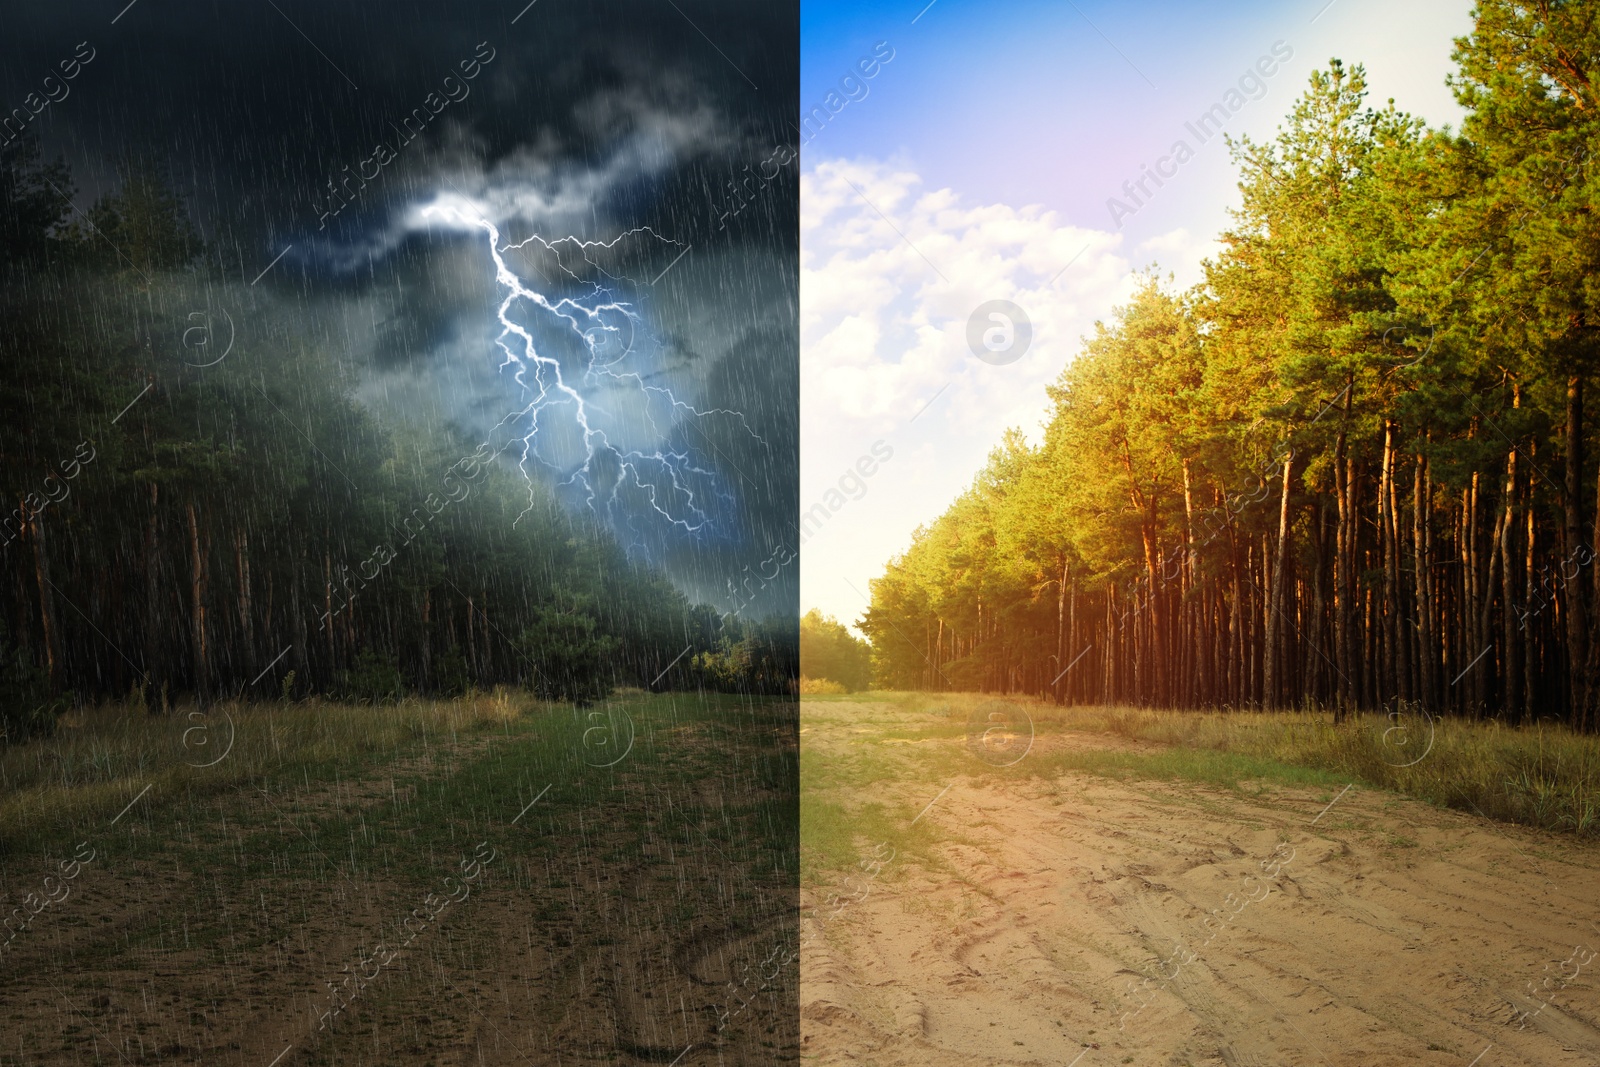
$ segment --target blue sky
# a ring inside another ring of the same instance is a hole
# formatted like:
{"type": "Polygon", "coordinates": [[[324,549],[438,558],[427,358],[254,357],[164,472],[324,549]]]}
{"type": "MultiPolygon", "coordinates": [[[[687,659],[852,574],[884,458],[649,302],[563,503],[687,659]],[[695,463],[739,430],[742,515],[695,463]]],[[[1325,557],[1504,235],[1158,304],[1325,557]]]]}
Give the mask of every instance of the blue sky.
{"type": "Polygon", "coordinates": [[[820,502],[802,551],[801,602],[851,622],[865,605],[867,582],[965,487],[1008,425],[1035,436],[1045,409],[1044,387],[1072,357],[1079,339],[1127,293],[1132,272],[1153,263],[1190,285],[1237,197],[1235,172],[1220,136],[1201,144],[1185,126],[1219,101],[1277,44],[1279,53],[1224,125],[1227,134],[1270,138],[1314,70],[1333,56],[1368,67],[1371,103],[1389,99],[1434,125],[1459,124],[1461,113],[1445,84],[1453,38],[1470,30],[1470,0],[1333,0],[1185,4],[1100,0],[939,0],[871,4],[803,0],[801,110],[843,99],[840,82],[883,41],[894,53],[854,95],[802,148],[802,516],[820,502]],[[971,309],[992,298],[1015,300],[1034,321],[1034,342],[1023,358],[1003,367],[975,360],[962,341],[971,309]],[[1106,203],[1183,138],[1194,152],[1130,215],[1114,221],[1106,203]],[[894,455],[859,488],[834,494],[847,470],[880,439],[894,455]]]}
{"type": "MultiPolygon", "coordinates": [[[[1311,70],[1333,56],[1368,65],[1375,102],[1394,95],[1399,105],[1437,123],[1458,121],[1460,113],[1444,84],[1453,35],[1469,28],[1468,2],[1429,0],[1401,5],[1363,0],[1139,4],[1133,0],[948,0],[871,3],[807,0],[802,5],[802,108],[819,103],[842,75],[878,41],[888,41],[897,55],[871,82],[868,98],[852,102],[806,149],[811,158],[850,156],[913,160],[925,179],[981,202],[1038,203],[1064,210],[1071,221],[1098,224],[1108,218],[1104,200],[1181,135],[1183,123],[1212,103],[1278,39],[1294,50],[1294,58],[1268,82],[1268,93],[1235,116],[1238,131],[1270,133],[1311,70]]],[[[1231,177],[1218,189],[1214,174],[1163,195],[1164,219],[1208,214],[1207,207],[1232,191],[1231,177]]],[[[1225,165],[1226,149],[1214,141],[1207,150],[1225,165]]]]}

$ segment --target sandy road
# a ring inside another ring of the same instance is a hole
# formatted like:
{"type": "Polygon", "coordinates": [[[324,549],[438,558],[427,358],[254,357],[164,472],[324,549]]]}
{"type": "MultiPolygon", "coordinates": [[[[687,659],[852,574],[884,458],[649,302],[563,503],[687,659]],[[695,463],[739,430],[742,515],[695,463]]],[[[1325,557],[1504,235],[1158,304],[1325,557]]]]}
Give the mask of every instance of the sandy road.
{"type": "MultiPolygon", "coordinates": [[[[1566,838],[1515,828],[1358,787],[1336,797],[1323,791],[1268,787],[1259,796],[1175,782],[1117,781],[1076,772],[1040,777],[1000,775],[973,759],[959,775],[928,778],[927,756],[961,746],[961,738],[899,743],[860,727],[869,706],[820,702],[803,707],[802,759],[827,759],[858,746],[877,746],[901,773],[871,786],[871,798],[914,813],[948,785],[921,820],[933,823],[939,843],[919,855],[898,854],[851,904],[824,911],[825,887],[803,889],[802,1057],[809,1062],[879,1065],[1053,1064],[1226,1065],[1230,1067],[1595,1065],[1600,1052],[1600,848],[1566,838]]],[[[1114,736],[1067,733],[1037,738],[1031,760],[1062,746],[1141,748],[1114,736]]]]}

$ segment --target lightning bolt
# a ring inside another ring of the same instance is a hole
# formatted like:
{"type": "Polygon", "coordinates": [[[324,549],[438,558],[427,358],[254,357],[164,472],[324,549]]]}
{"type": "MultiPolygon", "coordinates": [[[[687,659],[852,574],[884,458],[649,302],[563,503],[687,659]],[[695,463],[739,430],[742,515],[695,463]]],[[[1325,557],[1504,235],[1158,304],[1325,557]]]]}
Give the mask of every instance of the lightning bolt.
{"type": "Polygon", "coordinates": [[[733,417],[752,438],[765,444],[740,412],[723,408],[699,409],[661,385],[651,384],[640,371],[624,369],[642,319],[633,305],[615,298],[610,290],[577,274],[562,259],[568,252],[613,284],[625,280],[605,269],[592,255],[642,235],[667,244],[678,244],[646,227],[635,227],[607,241],[532,236],[516,243],[505,243],[498,227],[464,199],[441,197],[421,211],[421,216],[483,232],[502,298],[495,313],[500,329],[495,342],[503,356],[498,369],[511,374],[526,403],[500,422],[520,426],[521,449],[516,466],[529,486],[529,500],[518,521],[536,505],[532,467],[544,467],[557,477],[556,485],[580,496],[585,507],[602,518],[619,534],[627,530],[630,552],[647,550],[639,519],[663,523],[685,535],[699,535],[715,528],[713,500],[731,506],[734,498],[720,487],[716,472],[697,464],[689,453],[660,446],[650,451],[616,445],[594,415],[616,417],[585,394],[597,386],[632,390],[655,438],[662,441],[681,418],[733,417]],[[573,281],[590,287],[583,296],[548,295],[530,287],[506,261],[506,255],[532,245],[552,253],[560,270],[573,281]],[[572,467],[540,452],[541,439],[575,431],[581,437],[584,459],[572,467]],[[564,367],[560,349],[535,340],[535,321],[580,344],[581,374],[564,367]]]}

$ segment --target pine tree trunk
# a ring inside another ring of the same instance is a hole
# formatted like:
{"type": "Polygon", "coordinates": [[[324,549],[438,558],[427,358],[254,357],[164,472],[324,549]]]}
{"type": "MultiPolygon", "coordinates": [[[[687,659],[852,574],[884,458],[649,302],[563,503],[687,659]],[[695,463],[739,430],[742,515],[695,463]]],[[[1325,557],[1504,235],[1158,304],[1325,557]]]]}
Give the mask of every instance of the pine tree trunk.
{"type": "Polygon", "coordinates": [[[490,621],[487,609],[487,591],[485,591],[483,605],[480,609],[480,631],[482,646],[480,663],[486,686],[492,688],[494,681],[494,671],[492,657],[492,645],[490,621]]]}
{"type": "Polygon", "coordinates": [[[1503,662],[1502,708],[1515,721],[1518,716],[1515,706],[1522,687],[1522,665],[1514,607],[1515,599],[1515,568],[1513,564],[1517,557],[1514,543],[1517,527],[1515,508],[1518,486],[1516,448],[1507,453],[1503,511],[1500,540],[1503,662]]]}
{"type": "MultiPolygon", "coordinates": [[[[1568,560],[1576,560],[1582,541],[1580,510],[1584,460],[1582,432],[1583,422],[1583,379],[1578,374],[1568,377],[1566,397],[1564,516],[1564,548],[1568,560]]],[[[1587,614],[1582,582],[1572,582],[1565,585],[1566,635],[1569,696],[1569,721],[1576,730],[1586,729],[1587,690],[1584,677],[1587,660],[1587,614]]]]}
{"type": "Polygon", "coordinates": [[[1431,527],[1429,509],[1431,491],[1430,472],[1425,455],[1417,454],[1414,473],[1413,522],[1414,576],[1418,630],[1418,649],[1417,660],[1418,698],[1426,709],[1436,707],[1435,682],[1437,656],[1434,631],[1434,609],[1431,566],[1432,554],[1431,527]]]}
{"type": "MultiPolygon", "coordinates": [[[[1520,724],[1532,715],[1535,707],[1535,677],[1540,672],[1535,669],[1537,643],[1534,629],[1530,628],[1530,619],[1535,595],[1536,535],[1536,515],[1532,505],[1533,481],[1531,477],[1524,480],[1525,551],[1524,576],[1524,613],[1519,623],[1519,634],[1525,650],[1524,686],[1520,704],[1512,720],[1514,724],[1520,724]]],[[[1536,470],[1536,442],[1530,442],[1530,470],[1536,470]]]]}
{"type": "Polygon", "coordinates": [[[1245,667],[1242,564],[1237,543],[1232,545],[1232,600],[1229,624],[1230,650],[1229,660],[1230,666],[1229,690],[1231,700],[1235,708],[1242,707],[1247,699],[1247,688],[1245,667]]]}
{"type": "Polygon", "coordinates": [[[1286,590],[1287,541],[1289,525],[1289,509],[1292,484],[1293,452],[1284,461],[1276,551],[1270,579],[1270,588],[1266,610],[1263,697],[1264,707],[1273,708],[1281,706],[1281,668],[1283,636],[1283,602],[1286,590]]]}
{"type": "Polygon", "coordinates": [[[1327,665],[1325,631],[1327,611],[1328,538],[1328,503],[1325,494],[1316,502],[1315,533],[1313,543],[1315,555],[1313,579],[1311,583],[1312,599],[1308,644],[1306,677],[1301,690],[1301,696],[1322,705],[1328,697],[1327,665]]]}
{"type": "Polygon", "coordinates": [[[309,546],[303,545],[295,565],[290,588],[291,618],[295,636],[295,645],[299,652],[299,656],[308,680],[311,675],[310,649],[307,617],[302,605],[301,596],[308,576],[310,553],[309,546]]]}
{"type": "MultiPolygon", "coordinates": [[[[1069,598],[1069,638],[1068,647],[1074,649],[1078,648],[1077,599],[1076,579],[1072,583],[1069,598]]],[[[1066,692],[1069,696],[1081,690],[1081,687],[1075,684],[1075,680],[1069,676],[1066,680],[1066,692]]],[[[1075,652],[1074,658],[1079,654],[1075,652]]]]}
{"type": "Polygon", "coordinates": [[[245,658],[242,662],[248,662],[249,653],[254,643],[252,597],[250,569],[248,550],[248,538],[244,528],[240,527],[235,532],[234,543],[236,570],[239,594],[238,605],[238,614],[241,635],[245,645],[245,658]]]}
{"type": "Polygon", "coordinates": [[[1155,526],[1157,514],[1156,503],[1152,495],[1143,529],[1143,539],[1148,585],[1147,604],[1149,611],[1147,621],[1149,653],[1140,694],[1145,702],[1160,703],[1164,694],[1165,657],[1161,642],[1161,615],[1157,593],[1158,569],[1158,549],[1155,526]]]}
{"type": "Polygon", "coordinates": [[[1474,711],[1475,717],[1484,717],[1489,709],[1492,676],[1490,672],[1496,661],[1492,646],[1496,643],[1490,626],[1497,566],[1502,565],[1501,543],[1505,516],[1503,512],[1497,514],[1495,526],[1490,538],[1490,549],[1481,586],[1484,591],[1480,607],[1477,627],[1483,643],[1475,654],[1478,658],[1473,669],[1475,697],[1477,705],[1474,711]]]}
{"type": "MultiPolygon", "coordinates": [[[[1482,651],[1484,634],[1479,625],[1481,580],[1480,575],[1477,513],[1479,474],[1475,471],[1464,491],[1463,516],[1464,569],[1467,580],[1463,625],[1466,635],[1461,658],[1463,672],[1472,664],[1482,651]]],[[[1479,674],[1473,674],[1467,684],[1464,702],[1468,714],[1475,717],[1481,707],[1483,695],[1477,688],[1479,674]]]]}
{"type": "Polygon", "coordinates": [[[1396,565],[1397,559],[1391,502],[1394,471],[1394,422],[1385,419],[1383,455],[1377,504],[1383,575],[1383,593],[1380,611],[1381,639],[1381,686],[1378,696],[1379,702],[1386,705],[1391,697],[1399,694],[1396,619],[1396,565]]]}
{"type": "Polygon", "coordinates": [[[1180,643],[1187,666],[1183,674],[1183,687],[1179,697],[1182,706],[1196,706],[1203,690],[1203,648],[1199,634],[1200,602],[1195,593],[1198,581],[1198,562],[1194,536],[1193,491],[1190,457],[1185,456],[1182,461],[1184,504],[1184,560],[1180,601],[1182,605],[1180,643]]]}
{"type": "Polygon", "coordinates": [[[206,570],[195,503],[191,500],[186,503],[191,569],[190,580],[191,602],[191,646],[194,663],[194,685],[197,698],[202,705],[209,703],[209,668],[206,638],[206,570]]]}
{"type": "Polygon", "coordinates": [[[431,589],[424,587],[421,609],[421,626],[420,657],[422,685],[426,689],[432,686],[431,663],[431,630],[430,626],[431,604],[431,589]]]}
{"type": "MultiPolygon", "coordinates": [[[[1056,671],[1058,675],[1066,663],[1067,632],[1066,619],[1066,608],[1068,573],[1066,557],[1061,553],[1058,557],[1059,571],[1057,590],[1055,648],[1056,671]]],[[[1049,687],[1051,696],[1058,705],[1064,704],[1065,678],[1054,676],[1049,687]]]]}
{"type": "MultiPolygon", "coordinates": [[[[1256,578],[1257,564],[1256,544],[1253,539],[1247,544],[1245,563],[1247,582],[1246,595],[1248,599],[1248,609],[1246,619],[1247,684],[1248,702],[1252,707],[1259,708],[1262,702],[1261,623],[1263,604],[1261,594],[1262,582],[1256,578]]],[[[1262,567],[1266,564],[1263,558],[1262,567]]]]}
{"type": "Polygon", "coordinates": [[[24,501],[22,508],[33,552],[35,579],[38,592],[46,669],[52,692],[57,691],[60,679],[59,654],[59,636],[54,605],[54,587],[50,577],[48,550],[41,511],[33,509],[24,501]]]}
{"type": "Polygon", "coordinates": [[[157,690],[161,689],[166,675],[164,650],[166,643],[162,638],[167,631],[161,609],[160,599],[159,484],[151,481],[148,488],[149,510],[144,549],[145,591],[145,661],[147,669],[147,681],[157,690]]]}
{"type": "Polygon", "coordinates": [[[1395,662],[1394,689],[1395,696],[1401,699],[1412,699],[1410,663],[1411,631],[1405,598],[1406,590],[1401,574],[1405,550],[1400,506],[1399,473],[1400,454],[1397,440],[1390,457],[1391,469],[1388,488],[1389,494],[1387,505],[1390,527],[1391,558],[1388,579],[1392,612],[1393,651],[1395,662]]]}
{"type": "Polygon", "coordinates": [[[325,618],[326,623],[325,630],[327,638],[328,665],[327,669],[330,673],[334,671],[337,660],[337,653],[335,639],[335,626],[333,588],[333,571],[330,551],[325,547],[323,565],[325,618]]]}
{"type": "Polygon", "coordinates": [[[1346,453],[1346,435],[1341,427],[1336,443],[1334,467],[1337,504],[1334,592],[1334,626],[1336,677],[1335,722],[1342,722],[1356,699],[1353,683],[1354,669],[1352,639],[1353,615],[1350,604],[1354,589],[1352,570],[1353,560],[1351,498],[1351,462],[1346,453]]]}

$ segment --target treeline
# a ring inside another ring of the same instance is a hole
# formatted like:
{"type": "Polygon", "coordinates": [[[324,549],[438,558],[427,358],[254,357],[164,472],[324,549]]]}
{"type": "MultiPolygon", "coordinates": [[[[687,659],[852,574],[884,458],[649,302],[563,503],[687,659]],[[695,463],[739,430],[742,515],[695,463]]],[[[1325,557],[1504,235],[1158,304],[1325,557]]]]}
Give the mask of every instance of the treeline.
{"type": "Polygon", "coordinates": [[[854,635],[834,618],[812,608],[800,618],[799,628],[800,683],[802,692],[811,691],[810,683],[831,683],[840,690],[852,692],[867,689],[872,682],[873,668],[870,645],[854,635]]]}
{"type": "Polygon", "coordinates": [[[1432,129],[1393,108],[1366,107],[1363,71],[1336,62],[1316,73],[1272,143],[1233,142],[1243,200],[1198,288],[1171,293],[1153,276],[1089,338],[1049,392],[1055,406],[1040,446],[1009,433],[973,486],[876,580],[864,622],[884,685],[1044,694],[1060,701],[1184,706],[1381,708],[1403,699],[1436,711],[1517,721],[1551,717],[1592,730],[1600,697],[1600,569],[1592,565],[1599,524],[1595,428],[1584,401],[1596,364],[1600,190],[1591,153],[1600,143],[1600,3],[1479,3],[1473,34],[1458,41],[1452,87],[1469,114],[1459,133],[1432,129]]]}
{"type": "Polygon", "coordinates": [[[378,699],[409,690],[445,694],[499,683],[523,684],[552,699],[590,699],[620,684],[790,692],[797,671],[795,623],[753,624],[689,602],[655,571],[630,561],[601,527],[563,512],[548,493],[527,484],[498,454],[507,441],[466,442],[418,425],[380,425],[353,397],[358,371],[340,356],[339,316],[216,276],[177,196],[147,168],[125,168],[120,189],[78,217],[66,166],[43,162],[31,136],[0,147],[0,252],[4,255],[0,471],[6,503],[0,525],[0,725],[11,740],[44,726],[62,699],[132,698],[159,707],[179,697],[277,697],[319,693],[378,699]]]}

